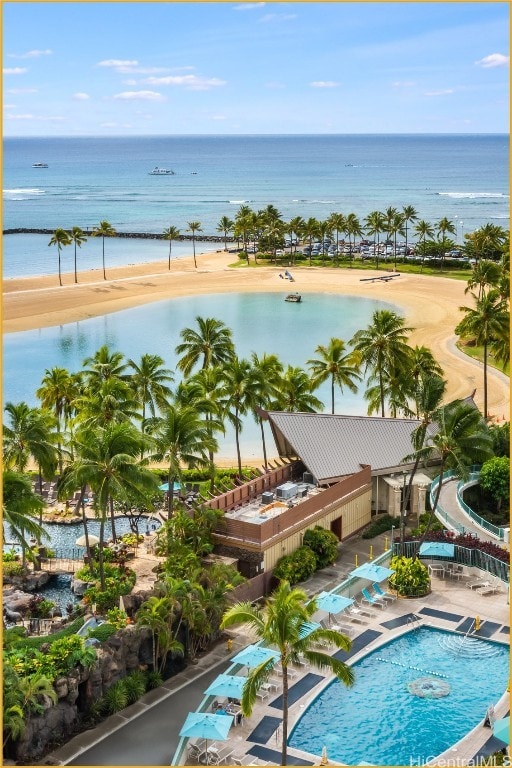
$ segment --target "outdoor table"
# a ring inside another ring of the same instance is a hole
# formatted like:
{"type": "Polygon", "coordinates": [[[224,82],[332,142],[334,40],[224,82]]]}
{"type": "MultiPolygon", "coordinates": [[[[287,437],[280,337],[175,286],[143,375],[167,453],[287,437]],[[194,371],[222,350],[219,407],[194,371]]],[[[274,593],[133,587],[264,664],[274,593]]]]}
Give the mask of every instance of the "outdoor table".
{"type": "Polygon", "coordinates": [[[431,575],[439,576],[440,578],[444,578],[445,570],[443,566],[428,565],[428,570],[431,575]]]}

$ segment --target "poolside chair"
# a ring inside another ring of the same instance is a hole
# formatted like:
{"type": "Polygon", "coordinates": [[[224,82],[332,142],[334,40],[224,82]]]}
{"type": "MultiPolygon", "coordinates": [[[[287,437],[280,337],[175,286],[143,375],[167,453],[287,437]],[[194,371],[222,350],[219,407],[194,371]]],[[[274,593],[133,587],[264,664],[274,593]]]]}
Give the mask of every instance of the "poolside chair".
{"type": "Polygon", "coordinates": [[[362,588],[362,600],[370,605],[374,606],[374,605],[382,609],[386,606],[386,602],[384,599],[376,597],[377,596],[372,596],[366,588],[362,588]]]}
{"type": "Polygon", "coordinates": [[[493,582],[485,586],[477,587],[474,591],[479,594],[483,595],[487,595],[494,594],[501,591],[501,586],[498,580],[494,578],[493,582]]]}
{"type": "Polygon", "coordinates": [[[378,583],[372,584],[372,588],[376,596],[377,597],[382,599],[386,601],[393,602],[397,599],[396,596],[388,592],[381,589],[378,583]]]}
{"type": "Polygon", "coordinates": [[[477,579],[477,580],[469,582],[465,585],[470,589],[478,589],[484,587],[488,587],[492,584],[491,583],[488,579],[477,579]]]}
{"type": "Polygon", "coordinates": [[[231,759],[234,765],[242,766],[247,764],[246,757],[248,756],[245,754],[233,753],[231,757],[231,759]]]}
{"type": "Polygon", "coordinates": [[[229,758],[231,758],[233,754],[233,748],[229,746],[225,746],[219,750],[212,751],[208,750],[208,764],[219,765],[226,765],[229,758]]]}
{"type": "Polygon", "coordinates": [[[358,605],[353,604],[346,608],[343,615],[347,617],[349,621],[350,621],[362,624],[367,624],[367,620],[368,616],[365,610],[360,608],[358,605]]]}

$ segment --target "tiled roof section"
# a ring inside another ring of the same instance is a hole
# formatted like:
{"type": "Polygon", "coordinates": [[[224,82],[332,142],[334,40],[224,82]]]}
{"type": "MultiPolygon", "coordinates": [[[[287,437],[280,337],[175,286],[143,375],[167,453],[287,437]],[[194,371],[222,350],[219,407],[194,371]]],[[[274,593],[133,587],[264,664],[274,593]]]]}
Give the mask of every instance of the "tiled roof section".
{"type": "Polygon", "coordinates": [[[411,434],[420,422],[414,419],[394,419],[390,418],[303,413],[269,412],[270,423],[279,452],[283,456],[291,451],[298,456],[318,481],[341,477],[359,471],[363,465],[370,465],[373,471],[395,467],[404,463],[404,458],[412,453],[411,434]]]}

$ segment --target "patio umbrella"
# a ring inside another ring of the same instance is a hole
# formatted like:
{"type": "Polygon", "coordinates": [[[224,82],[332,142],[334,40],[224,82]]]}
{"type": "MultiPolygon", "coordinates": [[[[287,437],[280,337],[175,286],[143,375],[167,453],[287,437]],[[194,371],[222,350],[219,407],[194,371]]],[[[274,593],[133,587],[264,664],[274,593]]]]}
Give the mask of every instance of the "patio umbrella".
{"type": "Polygon", "coordinates": [[[192,712],[187,715],[186,720],[179,733],[181,737],[205,739],[206,743],[205,747],[206,759],[208,765],[208,740],[218,740],[223,741],[227,739],[229,731],[234,719],[232,715],[222,715],[200,712],[192,712]]]}
{"type": "MultiPolygon", "coordinates": [[[[169,488],[169,484],[170,483],[166,482],[159,486],[159,490],[168,492],[169,488]]],[[[174,482],[173,487],[173,491],[177,491],[181,490],[181,485],[178,483],[174,482]]]]}
{"type": "Polygon", "coordinates": [[[493,723],[492,728],[494,736],[508,745],[510,744],[510,716],[497,720],[493,723]]]}
{"type": "MultiPolygon", "coordinates": [[[[96,536],[90,533],[88,537],[89,542],[89,546],[94,546],[100,542],[100,539],[96,536]]],[[[77,538],[75,542],[77,546],[82,547],[86,546],[86,539],[85,534],[77,538]]]]}
{"type": "Polygon", "coordinates": [[[434,557],[454,557],[454,552],[455,546],[453,543],[443,542],[423,542],[420,547],[419,552],[419,556],[434,557]]]}
{"type": "Polygon", "coordinates": [[[383,581],[394,573],[393,569],[388,568],[369,562],[370,563],[365,563],[350,572],[350,576],[368,580],[379,583],[383,581]]]}
{"type": "Polygon", "coordinates": [[[317,596],[316,601],[318,609],[330,614],[338,614],[354,602],[353,599],[330,592],[326,592],[324,591],[317,596]]]}
{"type": "Polygon", "coordinates": [[[203,693],[221,697],[233,698],[239,700],[242,698],[243,688],[247,678],[243,676],[237,676],[226,674],[220,674],[203,693]]]}
{"type": "Polygon", "coordinates": [[[231,661],[252,668],[258,667],[259,665],[272,658],[278,659],[279,653],[271,649],[255,645],[249,645],[238,653],[231,661]]]}

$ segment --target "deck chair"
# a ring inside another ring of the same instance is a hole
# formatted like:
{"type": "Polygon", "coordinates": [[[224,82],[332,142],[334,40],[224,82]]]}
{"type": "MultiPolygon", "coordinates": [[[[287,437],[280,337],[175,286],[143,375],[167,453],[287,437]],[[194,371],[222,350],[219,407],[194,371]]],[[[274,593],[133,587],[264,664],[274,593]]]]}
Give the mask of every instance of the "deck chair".
{"type": "Polygon", "coordinates": [[[372,596],[366,588],[362,588],[362,600],[372,606],[376,606],[382,609],[386,606],[386,601],[383,599],[376,596],[372,596]]]}
{"type": "Polygon", "coordinates": [[[465,585],[470,589],[477,589],[485,587],[489,587],[491,586],[491,582],[487,579],[477,579],[477,580],[469,582],[465,585]]]}
{"type": "Polygon", "coordinates": [[[377,597],[382,599],[386,601],[392,602],[396,600],[396,596],[388,592],[381,589],[378,583],[373,583],[372,588],[376,596],[377,597]]]}
{"type": "Polygon", "coordinates": [[[354,604],[347,607],[343,613],[343,614],[349,621],[358,623],[363,624],[367,624],[368,617],[366,611],[354,604]]]}
{"type": "Polygon", "coordinates": [[[224,746],[222,749],[218,750],[214,756],[217,765],[226,765],[228,760],[232,757],[233,753],[233,748],[229,746],[224,746]]]}
{"type": "Polygon", "coordinates": [[[485,586],[477,587],[474,591],[482,595],[487,595],[494,594],[501,590],[501,586],[495,578],[492,582],[485,586]]]}

